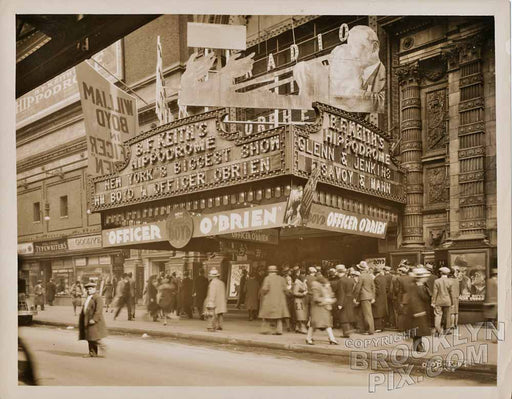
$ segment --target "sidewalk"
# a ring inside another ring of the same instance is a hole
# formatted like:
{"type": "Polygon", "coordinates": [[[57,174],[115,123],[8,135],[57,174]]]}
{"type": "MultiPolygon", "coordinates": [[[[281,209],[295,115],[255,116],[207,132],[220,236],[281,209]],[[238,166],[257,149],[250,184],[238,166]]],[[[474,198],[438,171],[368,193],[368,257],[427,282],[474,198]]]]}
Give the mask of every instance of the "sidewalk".
{"type": "MultiPolygon", "coordinates": [[[[430,359],[431,365],[443,367],[446,361],[454,365],[463,355],[463,365],[458,370],[496,373],[497,355],[497,344],[489,340],[493,333],[482,327],[479,331],[477,326],[467,325],[459,326],[459,333],[438,338],[430,337],[423,339],[427,352],[420,354],[411,352],[412,339],[404,338],[403,334],[393,331],[386,331],[372,335],[355,334],[349,339],[340,337],[341,331],[333,330],[340,345],[329,345],[326,332],[316,331],[314,337],[315,345],[305,345],[305,335],[285,332],[282,336],[260,334],[260,321],[248,322],[238,310],[235,314],[226,313],[223,330],[212,333],[206,331],[206,322],[197,319],[168,320],[168,325],[150,320],[144,307],[137,307],[135,320],[128,322],[126,309],[122,310],[117,320],[113,321],[113,313],[104,313],[108,330],[112,332],[154,336],[163,336],[181,339],[262,348],[285,350],[303,353],[310,353],[335,356],[353,365],[355,360],[359,360],[358,367],[377,368],[385,364],[397,366],[404,364],[413,364],[424,368],[430,359]]],[[[78,316],[74,316],[72,306],[46,306],[44,311],[39,311],[34,318],[34,323],[64,327],[78,327],[78,316]]]]}

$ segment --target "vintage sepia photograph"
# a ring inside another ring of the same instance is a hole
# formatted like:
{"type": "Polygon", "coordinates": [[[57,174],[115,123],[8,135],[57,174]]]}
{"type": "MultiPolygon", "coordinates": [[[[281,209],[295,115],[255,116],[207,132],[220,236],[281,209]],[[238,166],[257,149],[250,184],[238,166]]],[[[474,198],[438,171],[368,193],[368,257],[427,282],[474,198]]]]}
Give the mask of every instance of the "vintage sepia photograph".
{"type": "Polygon", "coordinates": [[[497,50],[496,10],[486,13],[401,13],[350,14],[335,6],[331,12],[252,13],[245,16],[233,11],[199,13],[149,13],[139,6],[139,13],[15,13],[15,147],[15,204],[11,205],[17,224],[8,227],[17,240],[17,258],[7,264],[17,272],[18,324],[18,386],[77,387],[241,387],[270,387],[358,387],[363,394],[418,392],[419,388],[497,389],[506,335],[505,320],[497,316],[511,305],[498,300],[498,286],[510,293],[510,258],[504,259],[498,229],[510,229],[510,202],[504,208],[498,190],[510,187],[510,170],[500,169],[499,138],[511,134],[497,124],[497,109],[511,99],[498,99],[497,50]]]}

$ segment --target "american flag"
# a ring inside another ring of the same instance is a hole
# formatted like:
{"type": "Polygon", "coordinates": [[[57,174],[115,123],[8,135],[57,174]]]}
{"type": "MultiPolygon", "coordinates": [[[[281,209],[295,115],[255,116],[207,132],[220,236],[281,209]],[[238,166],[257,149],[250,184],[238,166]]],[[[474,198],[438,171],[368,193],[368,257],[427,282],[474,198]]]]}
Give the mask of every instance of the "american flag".
{"type": "Polygon", "coordinates": [[[155,111],[159,120],[159,124],[165,124],[170,122],[174,120],[170,109],[166,101],[167,97],[166,93],[165,80],[163,75],[162,56],[162,49],[160,39],[160,35],[157,38],[157,53],[156,76],[156,90],[155,111]]]}
{"type": "Polygon", "coordinates": [[[320,175],[320,167],[314,167],[311,172],[310,176],[304,188],[302,202],[300,208],[300,212],[304,224],[306,222],[309,216],[314,195],[316,188],[320,175]]]}

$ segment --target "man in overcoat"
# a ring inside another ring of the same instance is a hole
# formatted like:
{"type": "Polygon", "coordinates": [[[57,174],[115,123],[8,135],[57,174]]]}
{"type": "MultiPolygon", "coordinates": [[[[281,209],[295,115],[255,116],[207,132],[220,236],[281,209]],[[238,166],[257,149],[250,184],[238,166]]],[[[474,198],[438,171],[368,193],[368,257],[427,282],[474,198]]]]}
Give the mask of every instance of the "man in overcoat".
{"type": "Polygon", "coordinates": [[[339,277],[336,293],[336,308],[338,311],[338,317],[343,334],[343,337],[348,338],[353,331],[353,327],[355,320],[353,297],[353,290],[356,283],[354,279],[348,277],[346,266],[341,264],[336,266],[336,270],[339,277]]]}
{"type": "Polygon", "coordinates": [[[47,300],[49,305],[52,306],[55,299],[56,292],[57,288],[55,283],[54,283],[53,279],[50,279],[47,285],[47,300]]]}
{"type": "Polygon", "coordinates": [[[216,269],[212,269],[209,274],[211,280],[208,289],[207,295],[204,303],[205,309],[205,313],[207,317],[208,323],[207,327],[208,331],[213,332],[223,329],[223,314],[227,312],[226,286],[224,282],[219,279],[220,275],[216,269]]]}
{"type": "Polygon", "coordinates": [[[412,282],[412,277],[408,275],[409,269],[405,264],[397,268],[399,275],[394,282],[393,286],[395,298],[398,305],[397,314],[397,326],[398,330],[402,332],[406,330],[407,315],[408,309],[407,310],[408,302],[408,296],[406,287],[412,282]]]}
{"type": "Polygon", "coordinates": [[[358,281],[354,289],[354,302],[356,305],[360,305],[362,318],[365,325],[363,327],[368,329],[365,333],[371,335],[375,332],[373,315],[371,306],[375,301],[375,286],[373,277],[370,273],[368,264],[364,261],[361,261],[357,266],[361,273],[358,281]]]}
{"type": "Polygon", "coordinates": [[[287,285],[285,279],[277,274],[277,267],[273,265],[268,267],[268,275],[264,280],[261,289],[261,305],[259,313],[259,316],[262,320],[262,333],[267,335],[270,331],[268,326],[270,320],[271,329],[275,329],[274,335],[282,335],[282,319],[290,317],[286,299],[287,285]]]}
{"type": "Polygon", "coordinates": [[[453,304],[453,298],[452,293],[453,289],[452,284],[448,276],[450,269],[446,267],[441,267],[439,270],[441,277],[435,280],[433,292],[431,301],[431,305],[434,309],[435,321],[435,327],[437,334],[441,334],[446,330],[450,329],[450,311],[453,304]]]}
{"type": "Polygon", "coordinates": [[[203,311],[204,301],[206,297],[208,288],[208,279],[204,275],[204,269],[200,269],[198,273],[198,277],[194,280],[194,289],[195,305],[200,315],[201,320],[204,320],[204,315],[203,311]]]}
{"type": "Polygon", "coordinates": [[[100,346],[104,352],[105,348],[100,341],[103,338],[107,336],[107,331],[103,315],[103,301],[101,296],[96,291],[96,285],[93,283],[89,283],[85,285],[87,291],[87,295],[79,317],[79,340],[87,340],[89,348],[89,354],[83,357],[98,357],[98,347],[100,346]]]}
{"type": "Polygon", "coordinates": [[[193,319],[193,281],[189,276],[189,272],[185,271],[183,275],[182,286],[182,296],[183,300],[182,304],[184,313],[187,315],[189,319],[193,319]]]}
{"type": "Polygon", "coordinates": [[[378,266],[375,270],[375,276],[374,280],[375,288],[375,302],[372,306],[372,310],[376,332],[380,332],[384,329],[385,325],[385,321],[387,316],[388,311],[387,304],[387,280],[384,274],[384,269],[378,266]]]}
{"type": "Polygon", "coordinates": [[[411,274],[413,279],[408,282],[406,289],[408,296],[407,316],[406,325],[407,330],[413,335],[413,350],[417,352],[426,352],[422,342],[422,337],[431,335],[429,306],[431,299],[427,288],[425,284],[430,274],[428,270],[422,267],[418,267],[413,269],[411,274]]]}
{"type": "Polygon", "coordinates": [[[128,316],[128,320],[132,320],[131,297],[130,291],[131,293],[129,278],[128,274],[124,273],[122,278],[119,282],[117,288],[117,292],[116,294],[117,298],[116,302],[117,309],[114,315],[114,321],[117,318],[122,308],[125,306],[127,307],[128,316]]]}

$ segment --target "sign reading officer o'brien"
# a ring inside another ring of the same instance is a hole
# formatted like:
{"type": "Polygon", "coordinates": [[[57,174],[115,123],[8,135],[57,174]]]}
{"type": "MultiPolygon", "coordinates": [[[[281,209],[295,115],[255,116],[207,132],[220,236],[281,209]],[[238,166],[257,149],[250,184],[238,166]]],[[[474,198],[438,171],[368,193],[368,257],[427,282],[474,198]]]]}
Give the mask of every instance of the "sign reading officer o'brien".
{"type": "Polygon", "coordinates": [[[359,235],[381,238],[385,238],[388,222],[380,219],[345,211],[316,204],[313,204],[310,217],[305,225],[308,227],[324,230],[349,233],[359,235]]]}

